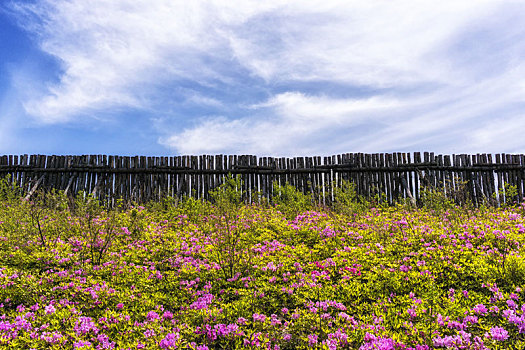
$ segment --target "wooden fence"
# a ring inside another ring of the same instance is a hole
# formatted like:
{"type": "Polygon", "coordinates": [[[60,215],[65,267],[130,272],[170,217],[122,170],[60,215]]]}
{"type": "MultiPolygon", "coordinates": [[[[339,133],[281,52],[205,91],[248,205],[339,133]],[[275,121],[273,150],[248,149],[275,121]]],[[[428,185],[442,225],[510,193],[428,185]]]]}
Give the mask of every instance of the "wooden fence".
{"type": "Polygon", "coordinates": [[[329,204],[333,197],[332,186],[340,186],[344,179],[354,183],[358,194],[368,197],[380,194],[390,203],[399,198],[406,198],[414,202],[420,200],[423,188],[439,189],[459,202],[469,199],[476,203],[487,201],[497,205],[505,201],[514,200],[521,201],[524,195],[525,155],[491,154],[461,155],[439,155],[415,152],[407,153],[374,154],[350,153],[324,157],[304,157],[286,158],[258,157],[250,155],[212,155],[164,157],[87,155],[79,156],[12,155],[0,157],[0,177],[9,174],[11,181],[21,187],[30,196],[38,189],[56,188],[70,194],[76,194],[80,191],[91,194],[111,205],[117,198],[142,203],[168,196],[181,197],[185,195],[209,200],[209,191],[223,182],[226,176],[240,174],[249,201],[257,201],[260,196],[271,197],[275,185],[288,183],[304,193],[311,193],[314,199],[320,203],[329,204]],[[505,189],[505,184],[515,187],[517,192],[514,198],[508,198],[511,192],[505,189]]]}

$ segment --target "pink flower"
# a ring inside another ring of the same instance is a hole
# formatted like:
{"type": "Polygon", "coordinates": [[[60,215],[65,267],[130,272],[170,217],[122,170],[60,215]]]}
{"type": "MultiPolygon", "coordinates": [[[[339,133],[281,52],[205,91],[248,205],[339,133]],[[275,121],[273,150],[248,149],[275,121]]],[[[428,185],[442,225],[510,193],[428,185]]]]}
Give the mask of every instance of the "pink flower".
{"type": "Polygon", "coordinates": [[[55,312],[56,310],[54,306],[50,304],[45,307],[45,313],[47,314],[51,314],[55,312]]]}
{"type": "Polygon", "coordinates": [[[161,317],[154,311],[150,311],[149,313],[148,311],[147,317],[146,317],[149,322],[159,319],[161,317]]]}
{"type": "Polygon", "coordinates": [[[313,346],[313,345],[317,344],[318,340],[318,336],[314,334],[310,334],[309,336],[308,334],[308,344],[309,346],[313,346]]]}
{"type": "Polygon", "coordinates": [[[500,327],[492,327],[490,330],[490,334],[493,340],[503,341],[508,339],[508,333],[504,328],[500,327]]]}
{"type": "Polygon", "coordinates": [[[473,310],[475,313],[483,315],[487,313],[488,310],[487,309],[484,304],[477,304],[473,309],[473,310]]]}
{"type": "Polygon", "coordinates": [[[255,313],[253,315],[253,320],[256,321],[264,322],[266,318],[267,317],[263,314],[259,314],[255,313]]]}

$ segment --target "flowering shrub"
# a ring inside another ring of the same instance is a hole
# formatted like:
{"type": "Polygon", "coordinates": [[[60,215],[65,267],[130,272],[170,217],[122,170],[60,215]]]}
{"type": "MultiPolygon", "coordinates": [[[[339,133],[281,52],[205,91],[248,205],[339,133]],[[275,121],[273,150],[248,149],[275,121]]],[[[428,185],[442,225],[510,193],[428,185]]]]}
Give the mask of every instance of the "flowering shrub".
{"type": "Polygon", "coordinates": [[[451,206],[439,212],[432,209],[375,208],[333,212],[323,210],[302,212],[292,217],[280,207],[235,204],[229,208],[216,197],[220,211],[209,205],[192,206],[190,219],[182,207],[165,207],[156,210],[140,207],[110,211],[87,202],[73,209],[43,207],[36,224],[26,203],[11,198],[0,201],[0,347],[16,349],[195,349],[235,348],[292,349],[384,349],[425,350],[434,348],[461,349],[492,349],[525,348],[525,269],[524,252],[525,212],[520,206],[477,210],[451,206]]]}

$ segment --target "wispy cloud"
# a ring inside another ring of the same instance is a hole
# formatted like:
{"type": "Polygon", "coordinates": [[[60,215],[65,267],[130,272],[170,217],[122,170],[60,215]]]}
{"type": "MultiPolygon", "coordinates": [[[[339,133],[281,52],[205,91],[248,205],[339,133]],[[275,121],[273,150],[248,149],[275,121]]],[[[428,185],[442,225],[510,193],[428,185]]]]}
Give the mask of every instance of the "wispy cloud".
{"type": "Polygon", "coordinates": [[[34,33],[42,49],[60,62],[59,79],[25,100],[25,108],[30,115],[45,123],[66,122],[98,113],[124,107],[144,111],[145,117],[162,121],[163,127],[172,122],[172,127],[159,129],[158,142],[173,151],[183,153],[215,153],[224,152],[291,155],[295,154],[432,148],[437,151],[475,151],[475,147],[489,151],[525,150],[525,142],[500,141],[502,136],[525,126],[523,115],[525,72],[522,56],[525,51],[525,28],[519,15],[525,8],[522,2],[481,0],[474,2],[445,0],[440,2],[388,1],[260,1],[250,0],[236,1],[120,0],[96,2],[77,0],[41,0],[31,3],[10,2],[10,7],[29,32],[34,33]]]}

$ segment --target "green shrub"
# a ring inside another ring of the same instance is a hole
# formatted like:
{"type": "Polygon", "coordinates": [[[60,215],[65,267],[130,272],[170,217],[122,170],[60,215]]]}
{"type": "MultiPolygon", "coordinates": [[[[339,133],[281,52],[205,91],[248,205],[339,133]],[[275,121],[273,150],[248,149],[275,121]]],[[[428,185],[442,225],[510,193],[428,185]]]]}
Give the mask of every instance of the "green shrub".
{"type": "Polygon", "coordinates": [[[295,217],[299,214],[313,208],[313,205],[311,195],[302,193],[293,186],[287,183],[280,185],[278,183],[274,183],[272,201],[279,211],[281,211],[289,220],[295,217]]]}

